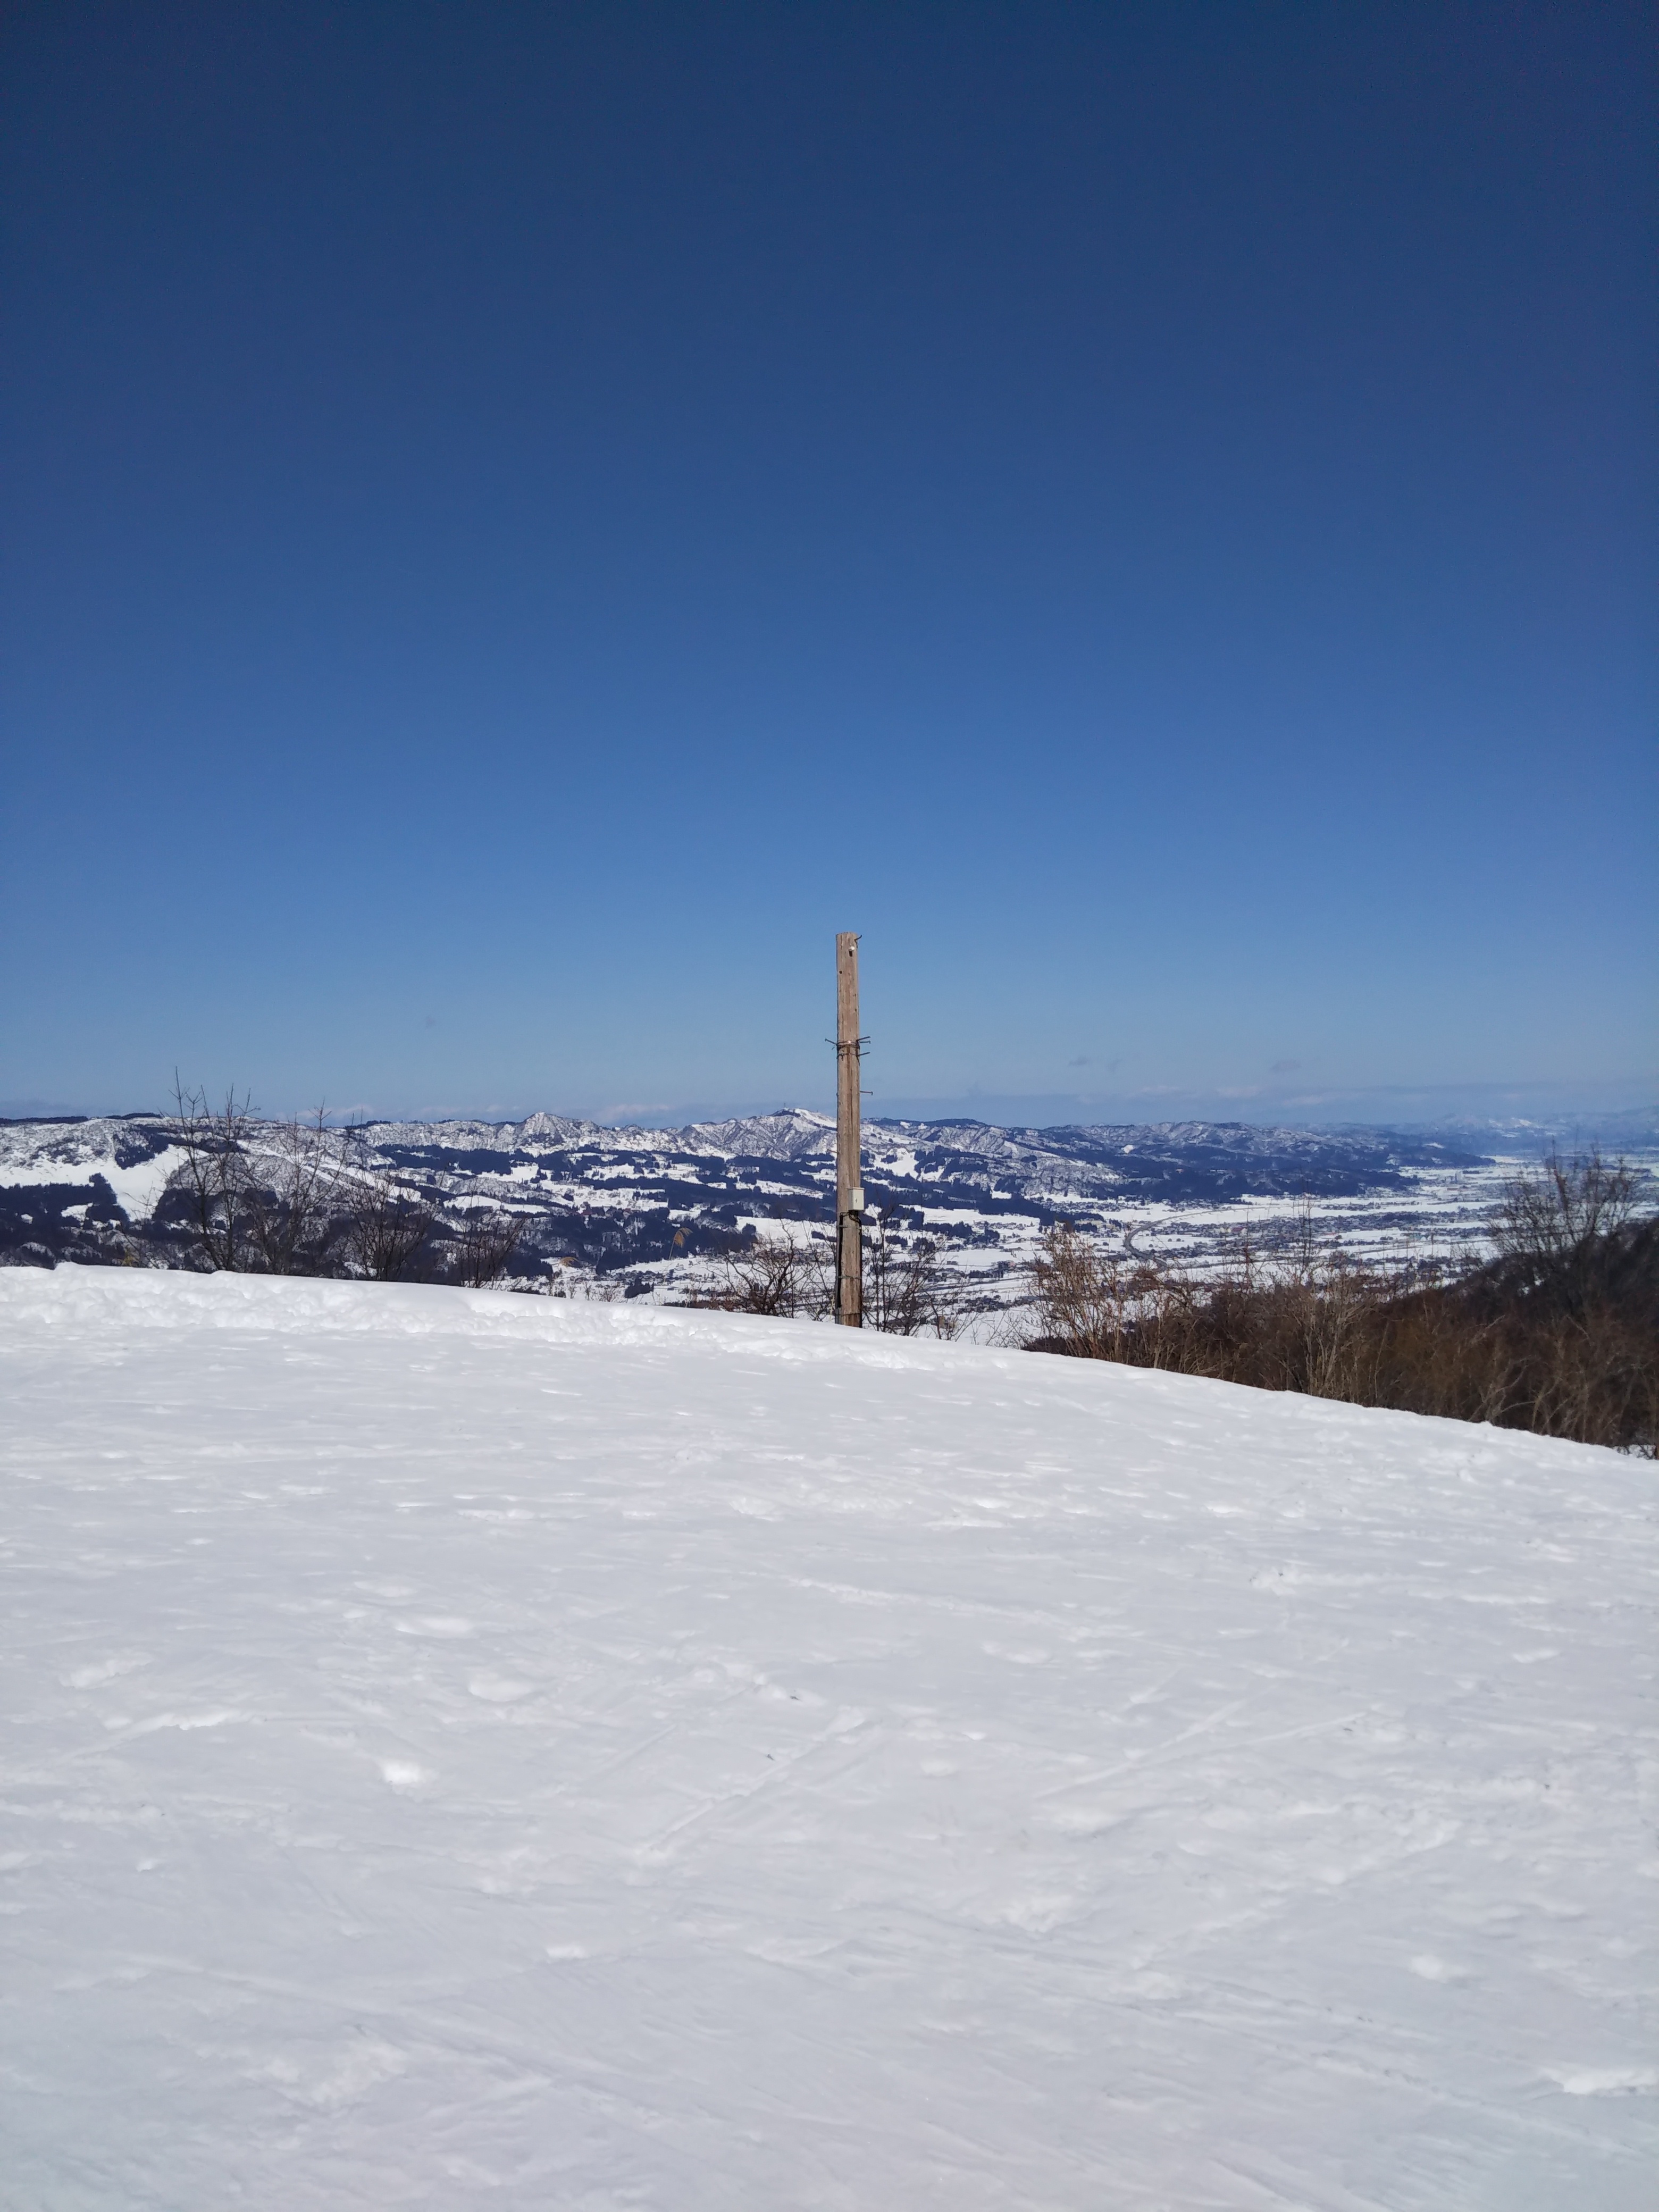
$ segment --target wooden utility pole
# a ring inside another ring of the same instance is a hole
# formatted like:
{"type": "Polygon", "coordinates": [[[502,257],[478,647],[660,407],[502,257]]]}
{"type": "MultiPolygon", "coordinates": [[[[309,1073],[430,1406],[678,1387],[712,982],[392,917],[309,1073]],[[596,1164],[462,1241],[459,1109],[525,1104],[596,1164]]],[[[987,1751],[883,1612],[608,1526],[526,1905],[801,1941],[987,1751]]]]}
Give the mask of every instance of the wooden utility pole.
{"type": "Polygon", "coordinates": [[[846,932],[836,938],[837,1032],[836,1218],[836,1263],[835,1320],[841,1325],[858,1328],[862,1326],[862,1219],[865,1206],[861,1172],[860,1070],[862,1039],[859,1031],[858,934],[846,932]]]}

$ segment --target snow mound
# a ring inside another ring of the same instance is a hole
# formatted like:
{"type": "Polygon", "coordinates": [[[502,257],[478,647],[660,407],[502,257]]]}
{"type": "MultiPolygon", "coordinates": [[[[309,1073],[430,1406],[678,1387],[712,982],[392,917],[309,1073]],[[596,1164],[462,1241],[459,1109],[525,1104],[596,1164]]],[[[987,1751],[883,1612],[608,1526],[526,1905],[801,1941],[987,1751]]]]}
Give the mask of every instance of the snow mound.
{"type": "Polygon", "coordinates": [[[1590,1449],[1134,1370],[738,1318],[450,1291],[70,1268],[0,1275],[5,1518],[0,1600],[10,1676],[0,1838],[0,2123],[7,2204],[88,2212],[337,2208],[1483,2208],[1645,2207],[1655,2154],[1655,1879],[1651,1689],[1655,1469],[1590,1449]]]}

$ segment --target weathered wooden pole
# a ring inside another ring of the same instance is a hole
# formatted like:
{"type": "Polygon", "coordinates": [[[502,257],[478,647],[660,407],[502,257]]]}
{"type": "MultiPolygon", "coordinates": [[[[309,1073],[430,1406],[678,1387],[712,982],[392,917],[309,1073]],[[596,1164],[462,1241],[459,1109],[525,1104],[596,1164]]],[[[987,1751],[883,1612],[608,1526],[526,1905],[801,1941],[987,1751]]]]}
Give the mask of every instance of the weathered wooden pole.
{"type": "Polygon", "coordinates": [[[860,1068],[862,1040],[859,1031],[858,934],[844,932],[836,938],[837,1031],[836,1219],[836,1265],[835,1318],[839,1324],[856,1328],[862,1325],[862,1218],[865,1206],[861,1172],[860,1068]]]}

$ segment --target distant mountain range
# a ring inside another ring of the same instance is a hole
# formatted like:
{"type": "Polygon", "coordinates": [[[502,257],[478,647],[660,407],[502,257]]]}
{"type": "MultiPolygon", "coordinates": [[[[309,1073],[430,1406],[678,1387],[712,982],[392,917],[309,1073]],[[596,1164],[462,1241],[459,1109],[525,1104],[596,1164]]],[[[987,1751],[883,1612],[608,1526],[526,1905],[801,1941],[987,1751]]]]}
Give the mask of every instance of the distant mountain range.
{"type": "MultiPolygon", "coordinates": [[[[360,1160],[420,1191],[452,1220],[483,1202],[523,1218],[519,1265],[534,1272],[561,1258],[604,1273],[727,1250],[769,1219],[829,1225],[833,1213],[834,1122],[823,1114],[794,1109],[665,1131],[609,1127],[539,1114],[517,1122],[386,1122],[367,1125],[353,1139],[360,1160]]],[[[1468,1133],[1410,1133],[1373,1128],[1311,1130],[1199,1121],[1107,1127],[1006,1128],[973,1121],[882,1121],[866,1127],[864,1181],[872,1204],[899,1234],[923,1232],[947,1245],[996,1244],[1018,1224],[1029,1232],[1063,1218],[1095,1222],[1145,1205],[1224,1206],[1246,1199],[1338,1198],[1409,1190],[1426,1174],[1482,1165],[1487,1156],[1468,1133]]],[[[59,1259],[185,1262],[182,1198],[174,1181],[184,1160],[179,1122],[161,1115],[0,1124],[0,1261],[49,1265],[59,1259]]]]}

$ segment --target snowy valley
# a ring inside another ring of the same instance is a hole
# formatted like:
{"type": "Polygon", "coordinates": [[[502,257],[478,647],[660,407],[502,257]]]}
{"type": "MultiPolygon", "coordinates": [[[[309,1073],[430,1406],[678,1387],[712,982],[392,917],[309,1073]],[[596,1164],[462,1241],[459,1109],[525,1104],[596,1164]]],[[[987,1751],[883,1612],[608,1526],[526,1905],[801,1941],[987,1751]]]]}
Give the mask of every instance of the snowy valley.
{"type": "MultiPolygon", "coordinates": [[[[1479,1244],[1496,1189],[1515,1163],[1548,1139],[1528,1127],[1400,1132],[1373,1128],[1312,1130],[1198,1122],[1092,1128],[1006,1129],[977,1123],[876,1121],[865,1129],[865,1183],[883,1234],[896,1253],[929,1245],[960,1323],[984,1334],[1025,1294],[1028,1266],[1043,1230],[1062,1219],[1202,1268],[1250,1242],[1268,1257],[1305,1237],[1399,1265],[1446,1257],[1479,1244]]],[[[520,1229],[512,1272],[524,1285],[683,1304],[718,1280],[722,1258],[750,1237],[828,1238],[833,1210],[833,1122],[822,1114],[793,1110],[668,1131],[606,1127],[540,1114],[518,1122],[375,1122],[356,1133],[354,1158],[428,1200],[452,1223],[485,1207],[507,1212],[520,1229]]],[[[188,1265],[179,1124],[159,1115],[0,1124],[0,1263],[49,1265],[59,1259],[188,1265]]],[[[1642,1115],[1612,1138],[1634,1158],[1659,1162],[1659,1128],[1642,1115]]]]}

